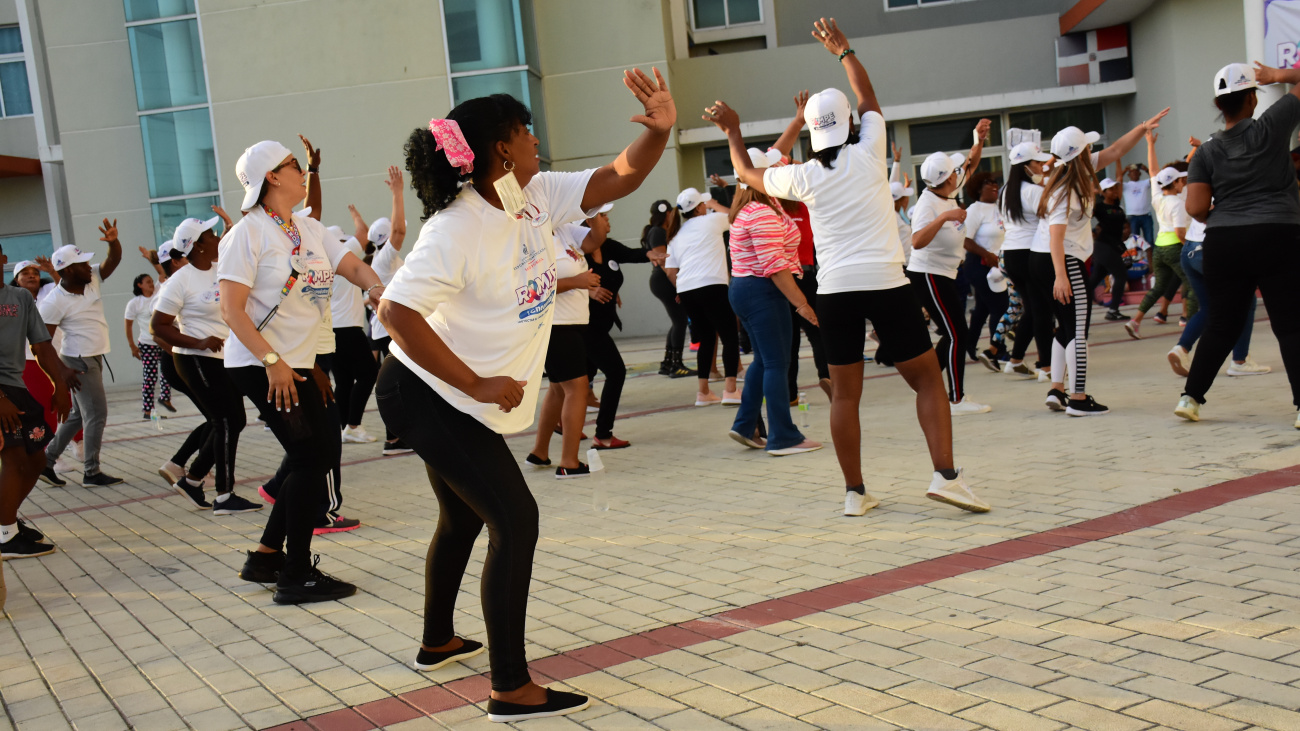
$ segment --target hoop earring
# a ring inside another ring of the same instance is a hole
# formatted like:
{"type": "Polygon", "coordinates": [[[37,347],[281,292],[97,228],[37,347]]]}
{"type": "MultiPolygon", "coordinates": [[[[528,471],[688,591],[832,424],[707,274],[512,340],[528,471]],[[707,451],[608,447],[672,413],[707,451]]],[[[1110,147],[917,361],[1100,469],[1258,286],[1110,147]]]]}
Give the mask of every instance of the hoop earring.
{"type": "Polygon", "coordinates": [[[508,172],[513,171],[515,164],[509,160],[504,160],[503,165],[504,169],[508,172]]]}

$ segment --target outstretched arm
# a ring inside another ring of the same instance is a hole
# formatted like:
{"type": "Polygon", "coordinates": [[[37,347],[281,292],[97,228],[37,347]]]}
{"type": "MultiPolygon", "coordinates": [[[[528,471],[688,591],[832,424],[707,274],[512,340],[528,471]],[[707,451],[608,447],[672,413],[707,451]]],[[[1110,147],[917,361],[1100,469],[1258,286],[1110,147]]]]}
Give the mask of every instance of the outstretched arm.
{"type": "Polygon", "coordinates": [[[846,37],[833,18],[829,20],[822,18],[814,23],[813,37],[818,41],[832,54],[838,57],[847,74],[849,82],[858,101],[857,110],[860,116],[869,111],[880,113],[881,109],[867,72],[850,47],[846,37]]]}
{"type": "Polygon", "coordinates": [[[157,252],[149,249],[143,246],[139,246],[138,248],[142,256],[156,272],[159,278],[159,282],[165,282],[167,278],[165,271],[161,266],[158,257],[157,252]]]}
{"type": "Polygon", "coordinates": [[[308,167],[304,172],[307,191],[305,205],[311,208],[309,216],[319,221],[321,220],[322,195],[321,191],[320,176],[317,170],[321,160],[321,153],[320,148],[313,148],[308,139],[299,133],[300,138],[305,149],[305,154],[308,167]]]}
{"type": "Polygon", "coordinates": [[[1266,66],[1256,61],[1256,80],[1258,84],[1265,85],[1279,83],[1286,83],[1294,85],[1289,92],[1294,96],[1300,97],[1300,69],[1293,68],[1289,69],[1279,69],[1266,66]]]}
{"type": "Polygon", "coordinates": [[[582,210],[589,211],[607,203],[624,197],[637,189],[657,163],[663,152],[676,120],[675,105],[666,83],[659,70],[653,67],[654,80],[638,69],[624,72],[624,83],[643,106],[643,113],[633,116],[630,121],[643,125],[646,130],[611,163],[596,170],[590,178],[581,203],[582,210]]]}
{"type": "Polygon", "coordinates": [[[115,219],[111,224],[106,217],[99,229],[102,235],[100,239],[108,244],[109,251],[104,261],[100,266],[99,275],[102,280],[106,280],[116,269],[122,260],[122,248],[118,238],[117,223],[115,219]]]}
{"type": "Polygon", "coordinates": [[[991,120],[987,119],[980,119],[975,129],[976,135],[976,139],[971,149],[967,160],[964,166],[967,174],[976,168],[981,160],[984,143],[989,135],[989,131],[991,127],[991,120]]]}
{"type": "Polygon", "coordinates": [[[804,117],[804,112],[809,95],[808,90],[804,90],[794,96],[796,108],[796,114],[786,129],[773,145],[784,157],[789,157],[794,146],[805,124],[804,117]]]}
{"type": "Polygon", "coordinates": [[[731,160],[738,183],[743,183],[760,193],[767,194],[763,180],[763,171],[756,169],[750,159],[740,132],[740,121],[737,113],[724,102],[719,100],[706,109],[702,118],[713,123],[727,135],[731,160]]]}
{"type": "MultiPolygon", "coordinates": [[[[1102,169],[1119,160],[1136,146],[1146,133],[1158,128],[1161,121],[1171,110],[1167,107],[1154,116],[1135,127],[1115,142],[1098,153],[1099,159],[1097,167],[1102,169]]],[[[1150,169],[1147,174],[1151,174],[1150,169]]]]}
{"type": "Polygon", "coordinates": [[[349,204],[348,208],[354,224],[355,230],[355,236],[360,243],[364,246],[368,241],[368,235],[369,227],[359,212],[354,205],[349,204]]]}
{"type": "MultiPolygon", "coordinates": [[[[1155,144],[1158,139],[1158,133],[1154,131],[1149,131],[1144,135],[1147,142],[1147,155],[1148,165],[1151,170],[1159,170],[1157,155],[1155,149],[1155,144]]],[[[1151,181],[1154,183],[1154,176],[1151,181]]]]}
{"type": "Polygon", "coordinates": [[[403,184],[403,177],[399,168],[395,166],[389,166],[388,177],[385,183],[392,193],[391,226],[391,231],[388,243],[400,252],[406,233],[406,223],[404,211],[403,184]]]}

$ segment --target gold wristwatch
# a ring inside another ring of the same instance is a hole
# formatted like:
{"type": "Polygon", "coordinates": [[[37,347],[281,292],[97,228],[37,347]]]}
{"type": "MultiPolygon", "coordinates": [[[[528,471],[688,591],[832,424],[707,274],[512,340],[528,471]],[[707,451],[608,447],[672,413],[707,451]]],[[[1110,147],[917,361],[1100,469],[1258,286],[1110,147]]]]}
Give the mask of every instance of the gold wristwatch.
{"type": "Polygon", "coordinates": [[[261,360],[262,364],[267,367],[273,366],[281,360],[280,356],[276,351],[271,351],[265,354],[261,360]]]}

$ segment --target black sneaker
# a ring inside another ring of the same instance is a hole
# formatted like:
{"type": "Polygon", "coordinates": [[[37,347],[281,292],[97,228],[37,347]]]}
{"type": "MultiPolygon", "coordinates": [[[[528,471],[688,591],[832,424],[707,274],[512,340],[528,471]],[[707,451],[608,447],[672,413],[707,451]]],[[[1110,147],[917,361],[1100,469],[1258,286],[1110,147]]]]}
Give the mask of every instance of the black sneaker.
{"type": "Polygon", "coordinates": [[[400,438],[391,442],[385,442],[382,451],[382,456],[394,456],[413,452],[414,450],[405,445],[400,438]]]}
{"type": "Polygon", "coordinates": [[[453,662],[465,660],[480,654],[484,649],[483,644],[472,640],[462,638],[462,646],[457,649],[439,652],[429,651],[420,648],[413,664],[414,668],[420,671],[431,671],[439,669],[453,662]]]}
{"type": "Polygon", "coordinates": [[[274,603],[292,605],[337,600],[352,596],[356,593],[356,586],[339,580],[322,573],[317,567],[321,556],[316,555],[311,567],[297,576],[286,576],[286,572],[281,572],[273,599],[274,603]]]}
{"type": "Polygon", "coordinates": [[[24,536],[36,542],[44,542],[47,538],[42,532],[33,527],[22,519],[18,517],[17,524],[20,536],[24,536]]]}
{"type": "Polygon", "coordinates": [[[84,475],[81,484],[86,487],[97,487],[117,485],[125,482],[122,478],[114,477],[102,472],[99,472],[92,475],[84,475]]]}
{"type": "Polygon", "coordinates": [[[269,584],[278,582],[279,576],[285,561],[285,554],[281,551],[266,553],[255,551],[248,551],[246,561],[238,575],[241,580],[258,583],[269,584]]]}
{"type": "Polygon", "coordinates": [[[1045,403],[1049,409],[1056,412],[1065,411],[1068,398],[1067,394],[1063,391],[1058,389],[1050,389],[1045,401],[1045,403]]]}
{"type": "Polygon", "coordinates": [[[212,508],[211,504],[204,499],[204,492],[201,486],[197,486],[190,483],[185,477],[181,477],[173,486],[177,493],[189,500],[194,506],[202,510],[206,510],[212,508]]]}
{"type": "Polygon", "coordinates": [[[1167,316],[1160,313],[1158,313],[1151,318],[1155,323],[1163,325],[1163,324],[1167,324],[1168,320],[1167,316]]]}
{"type": "Polygon", "coordinates": [[[54,546],[33,540],[20,533],[7,541],[0,544],[0,558],[7,560],[26,558],[48,555],[56,551],[54,546]]]}
{"type": "Polygon", "coordinates": [[[580,462],[577,468],[556,467],[555,475],[557,479],[567,479],[581,477],[585,477],[590,475],[590,470],[588,465],[580,462]]]}
{"type": "Polygon", "coordinates": [[[1113,310],[1106,313],[1105,319],[1109,321],[1126,321],[1131,320],[1131,317],[1124,314],[1117,310],[1113,310]]]}
{"type": "Polygon", "coordinates": [[[552,464],[551,460],[547,459],[544,460],[529,452],[525,459],[526,464],[536,468],[548,467],[552,464]]]}
{"type": "Polygon", "coordinates": [[[66,481],[59,477],[52,468],[47,466],[47,467],[43,469],[39,476],[39,480],[56,487],[63,487],[67,485],[66,481]]]}
{"type": "Polygon", "coordinates": [[[590,699],[585,696],[547,688],[547,701],[539,705],[525,705],[511,703],[490,698],[487,703],[488,719],[494,722],[513,722],[531,719],[565,715],[586,709],[590,704],[590,699]]]}
{"type": "Polygon", "coordinates": [[[323,526],[318,526],[313,529],[313,535],[321,535],[330,533],[351,531],[357,529],[360,525],[359,519],[350,519],[340,516],[333,518],[327,518],[327,522],[323,526]]]}
{"type": "Polygon", "coordinates": [[[1090,396],[1086,396],[1081,400],[1069,400],[1067,408],[1065,410],[1068,416],[1079,417],[1109,414],[1109,408],[1098,403],[1090,396]]]}
{"type": "Polygon", "coordinates": [[[977,358],[986,368],[995,373],[1001,372],[1001,366],[998,354],[991,349],[987,349],[978,354],[977,358]]]}
{"type": "Polygon", "coordinates": [[[213,515],[230,515],[239,513],[252,512],[263,509],[263,505],[254,503],[237,495],[232,492],[223,501],[218,497],[213,504],[213,515]]]}

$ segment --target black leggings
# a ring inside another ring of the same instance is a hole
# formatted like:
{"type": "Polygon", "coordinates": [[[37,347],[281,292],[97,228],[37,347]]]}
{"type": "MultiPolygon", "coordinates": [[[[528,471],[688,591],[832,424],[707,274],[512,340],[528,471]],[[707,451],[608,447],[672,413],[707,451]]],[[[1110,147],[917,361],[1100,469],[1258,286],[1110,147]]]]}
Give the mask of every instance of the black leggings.
{"type": "MultiPolygon", "coordinates": [[[[796,397],[798,390],[798,356],[800,345],[800,329],[806,334],[813,354],[814,364],[819,379],[828,379],[830,375],[820,329],[798,314],[792,307],[793,324],[790,365],[788,371],[787,385],[792,399],[796,397]]],[[[796,279],[796,283],[810,305],[816,311],[817,294],[816,267],[803,267],[803,277],[796,279]]]]}
{"type": "Polygon", "coordinates": [[[612,430],[626,377],[626,367],[617,346],[608,329],[603,330],[599,327],[588,327],[584,332],[588,369],[589,383],[593,380],[598,369],[606,375],[600,398],[600,406],[596,424],[596,439],[608,440],[613,436],[612,430]]]}
{"type": "Polygon", "coordinates": [[[660,267],[654,267],[650,275],[649,284],[652,294],[661,301],[670,319],[671,325],[666,338],[666,349],[674,351],[683,351],[688,325],[688,317],[684,304],[677,302],[677,293],[674,286],[660,267]]]}
{"type": "Polygon", "coordinates": [[[439,506],[438,524],[427,552],[424,645],[443,646],[455,636],[453,624],[457,596],[474,544],[485,523],[488,529],[488,548],[483,570],[480,595],[487,632],[492,690],[513,691],[531,682],[525,654],[525,624],[534,553],[539,534],[539,507],[502,435],[447,403],[410,369],[393,357],[382,365],[375,395],[384,421],[425,461],[428,477],[439,506]]]}
{"type": "MultiPolygon", "coordinates": [[[[1055,281],[1055,272],[1050,253],[1030,252],[1028,260],[1029,278],[1029,287],[1026,298],[1027,310],[1032,314],[1033,322],[1032,334],[1041,360],[1036,364],[1040,367],[1049,366],[1054,335],[1053,288],[1055,281]],[[1045,363],[1042,358],[1048,359],[1045,363]]],[[[1017,338],[1018,343],[1022,338],[1017,338]]],[[[1023,290],[1017,289],[1024,294],[1023,290]]]]}
{"type": "Polygon", "coordinates": [[[1233,348],[1258,288],[1264,300],[1291,387],[1294,404],[1300,408],[1300,313],[1294,289],[1296,272],[1300,270],[1300,226],[1283,224],[1258,224],[1246,226],[1210,227],[1203,243],[1203,264],[1207,301],[1212,302],[1205,331],[1195,351],[1184,393],[1203,403],[1218,371],[1233,348]]]}
{"type": "Polygon", "coordinates": [[[1010,358],[1018,362],[1023,360],[1028,348],[1035,325],[1033,311],[1029,304],[1030,294],[1029,250],[1003,250],[1002,255],[1002,262],[1004,270],[1022,300],[1022,313],[1016,328],[1010,358]]]}
{"type": "Polygon", "coordinates": [[[954,279],[940,275],[908,271],[908,276],[930,315],[931,320],[938,328],[940,339],[934,346],[941,368],[947,371],[950,403],[959,403],[964,397],[964,375],[967,351],[967,326],[954,279]]]}
{"type": "Polygon", "coordinates": [[[1096,242],[1094,251],[1092,271],[1088,286],[1089,290],[1094,292],[1108,274],[1113,277],[1113,283],[1108,309],[1116,312],[1123,303],[1123,297],[1127,282],[1129,267],[1123,258],[1123,254],[1112,245],[1104,242],[1096,242]]]}
{"type": "MultiPolygon", "coordinates": [[[[341,486],[341,465],[336,464],[331,471],[326,492],[320,502],[315,514],[314,525],[318,527],[326,527],[341,516],[338,512],[342,505],[341,486]]],[[[274,500],[278,500],[281,488],[291,471],[291,466],[287,456],[281,460],[275,474],[262,485],[262,490],[268,494],[274,500]]]]}
{"type": "Polygon", "coordinates": [[[378,363],[371,350],[371,344],[362,327],[334,328],[335,340],[335,352],[331,361],[331,368],[335,383],[334,390],[339,407],[341,426],[351,426],[360,425],[378,373],[378,363]]]}
{"type": "Polygon", "coordinates": [[[713,365],[716,337],[722,340],[724,375],[729,378],[737,377],[739,367],[739,343],[736,317],[730,305],[727,285],[717,284],[682,292],[679,296],[699,336],[699,348],[697,352],[698,377],[707,379],[713,365]]]}
{"type": "MultiPolygon", "coordinates": [[[[174,464],[184,467],[196,453],[200,453],[200,458],[205,460],[209,466],[213,463],[208,446],[209,435],[212,428],[211,424],[206,420],[189,433],[170,461],[174,464]],[[210,453],[205,456],[201,453],[205,450],[210,453]]],[[[160,368],[164,377],[172,388],[186,396],[197,405],[197,401],[189,387],[185,385],[176,368],[174,355],[165,352],[160,360],[160,368]]],[[[191,469],[189,473],[201,476],[207,472],[200,473],[191,469]]]]}
{"type": "Polygon", "coordinates": [[[336,406],[333,401],[325,402],[310,369],[294,369],[307,380],[295,382],[299,403],[288,411],[279,411],[266,399],[269,385],[265,367],[247,366],[228,369],[228,374],[243,393],[257,408],[284,450],[290,470],[271,511],[261,541],[261,545],[274,549],[285,548],[286,560],[283,576],[298,577],[310,567],[310,551],[316,512],[331,479],[331,468],[341,460],[341,440],[336,406]]]}
{"type": "Polygon", "coordinates": [[[175,366],[181,378],[191,391],[190,395],[211,426],[208,437],[206,450],[194,461],[194,474],[204,475],[215,463],[216,478],[215,487],[217,494],[225,494],[233,490],[235,462],[239,436],[246,423],[242,396],[228,375],[223,359],[190,354],[174,354],[175,366]]]}

